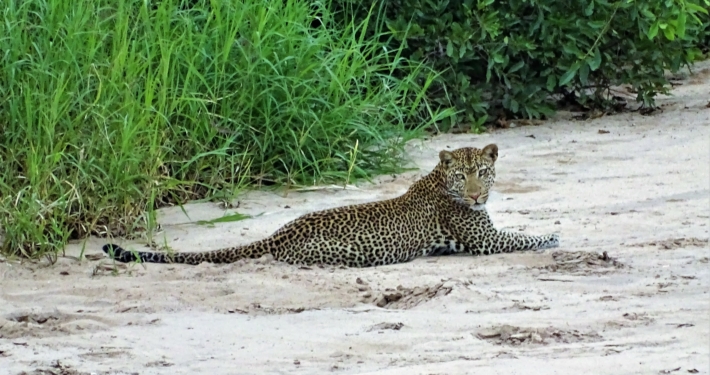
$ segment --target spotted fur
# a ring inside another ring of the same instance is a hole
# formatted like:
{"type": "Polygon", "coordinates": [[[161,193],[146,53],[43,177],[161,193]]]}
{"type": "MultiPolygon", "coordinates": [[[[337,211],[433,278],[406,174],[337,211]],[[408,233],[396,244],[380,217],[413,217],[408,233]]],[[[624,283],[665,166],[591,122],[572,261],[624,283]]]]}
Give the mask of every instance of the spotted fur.
{"type": "Polygon", "coordinates": [[[128,251],[112,244],[104,245],[102,250],[120,262],[182,263],[195,265],[202,262],[229,263],[244,258],[258,258],[270,252],[276,260],[294,264],[310,265],[315,264],[342,265],[353,267],[366,267],[406,262],[421,256],[460,253],[479,255],[557,247],[560,242],[557,233],[538,236],[496,230],[484,207],[496,176],[494,165],[498,155],[498,147],[493,143],[481,149],[465,148],[440,152],[438,165],[426,176],[414,183],[404,195],[388,200],[336,208],[306,214],[288,223],[267,238],[250,244],[211,251],[168,254],[159,252],[128,251]]]}

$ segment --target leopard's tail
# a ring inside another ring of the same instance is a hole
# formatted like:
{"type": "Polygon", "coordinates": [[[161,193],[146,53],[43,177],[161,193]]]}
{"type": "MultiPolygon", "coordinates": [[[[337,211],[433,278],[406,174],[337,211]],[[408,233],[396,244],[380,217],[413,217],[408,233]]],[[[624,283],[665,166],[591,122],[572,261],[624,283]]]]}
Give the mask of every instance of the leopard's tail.
{"type": "Polygon", "coordinates": [[[133,262],[150,263],[172,263],[196,265],[204,262],[213,263],[231,263],[243,258],[258,258],[266,254],[270,253],[270,243],[269,238],[246,245],[220,249],[211,251],[199,252],[170,253],[146,251],[133,251],[124,249],[119,246],[112,244],[105,244],[102,248],[105,253],[111,258],[117,261],[125,263],[133,262]]]}

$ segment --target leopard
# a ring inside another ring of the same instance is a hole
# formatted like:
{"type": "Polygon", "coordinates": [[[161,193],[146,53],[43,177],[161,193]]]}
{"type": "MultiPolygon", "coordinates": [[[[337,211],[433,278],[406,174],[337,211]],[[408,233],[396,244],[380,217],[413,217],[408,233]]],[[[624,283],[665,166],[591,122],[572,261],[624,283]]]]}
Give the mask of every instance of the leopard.
{"type": "Polygon", "coordinates": [[[496,229],[486,209],[490,191],[496,178],[495,163],[498,158],[498,145],[491,143],[482,148],[468,147],[440,151],[438,163],[431,171],[412,184],[404,194],[391,199],[344,206],[308,213],[287,223],[265,238],[248,244],[209,251],[194,252],[129,251],[110,243],[104,245],[102,249],[110,258],[120,262],[199,264],[204,262],[215,263],[232,263],[242,259],[257,259],[270,253],[274,260],[302,266],[318,265],[340,266],[357,268],[390,265],[407,262],[419,257],[458,254],[485,255],[530,250],[538,251],[559,246],[559,234],[534,235],[496,229]]]}

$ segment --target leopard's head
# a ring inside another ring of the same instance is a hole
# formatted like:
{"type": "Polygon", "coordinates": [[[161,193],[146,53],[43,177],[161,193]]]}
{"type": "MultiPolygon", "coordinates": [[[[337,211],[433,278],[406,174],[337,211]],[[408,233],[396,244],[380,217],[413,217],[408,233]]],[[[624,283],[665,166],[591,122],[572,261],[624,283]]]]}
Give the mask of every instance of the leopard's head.
{"type": "Polygon", "coordinates": [[[481,149],[468,147],[450,151],[442,150],[439,155],[440,160],[439,167],[444,171],[446,192],[454,200],[465,203],[475,209],[483,209],[489,197],[489,191],[495,181],[495,170],[494,165],[498,155],[498,147],[494,144],[490,144],[481,149]]]}

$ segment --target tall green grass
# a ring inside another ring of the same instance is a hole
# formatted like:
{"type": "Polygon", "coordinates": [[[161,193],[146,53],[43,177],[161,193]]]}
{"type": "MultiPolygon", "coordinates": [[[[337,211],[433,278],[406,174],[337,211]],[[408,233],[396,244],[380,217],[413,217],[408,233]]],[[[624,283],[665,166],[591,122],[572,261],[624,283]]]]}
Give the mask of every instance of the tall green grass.
{"type": "Polygon", "coordinates": [[[397,169],[402,143],[449,112],[431,113],[423,96],[433,77],[416,83],[422,66],[411,66],[381,43],[363,39],[365,24],[333,25],[327,3],[305,1],[145,0],[29,0],[5,2],[0,32],[0,229],[5,233],[1,251],[7,255],[37,256],[61,250],[69,239],[93,234],[128,235],[137,228],[151,228],[154,208],[217,195],[229,198],[246,185],[266,183],[307,184],[364,177],[397,169]],[[395,69],[404,69],[410,75],[397,79],[390,74],[395,69]],[[318,16],[324,26],[311,25],[318,16]]]}

